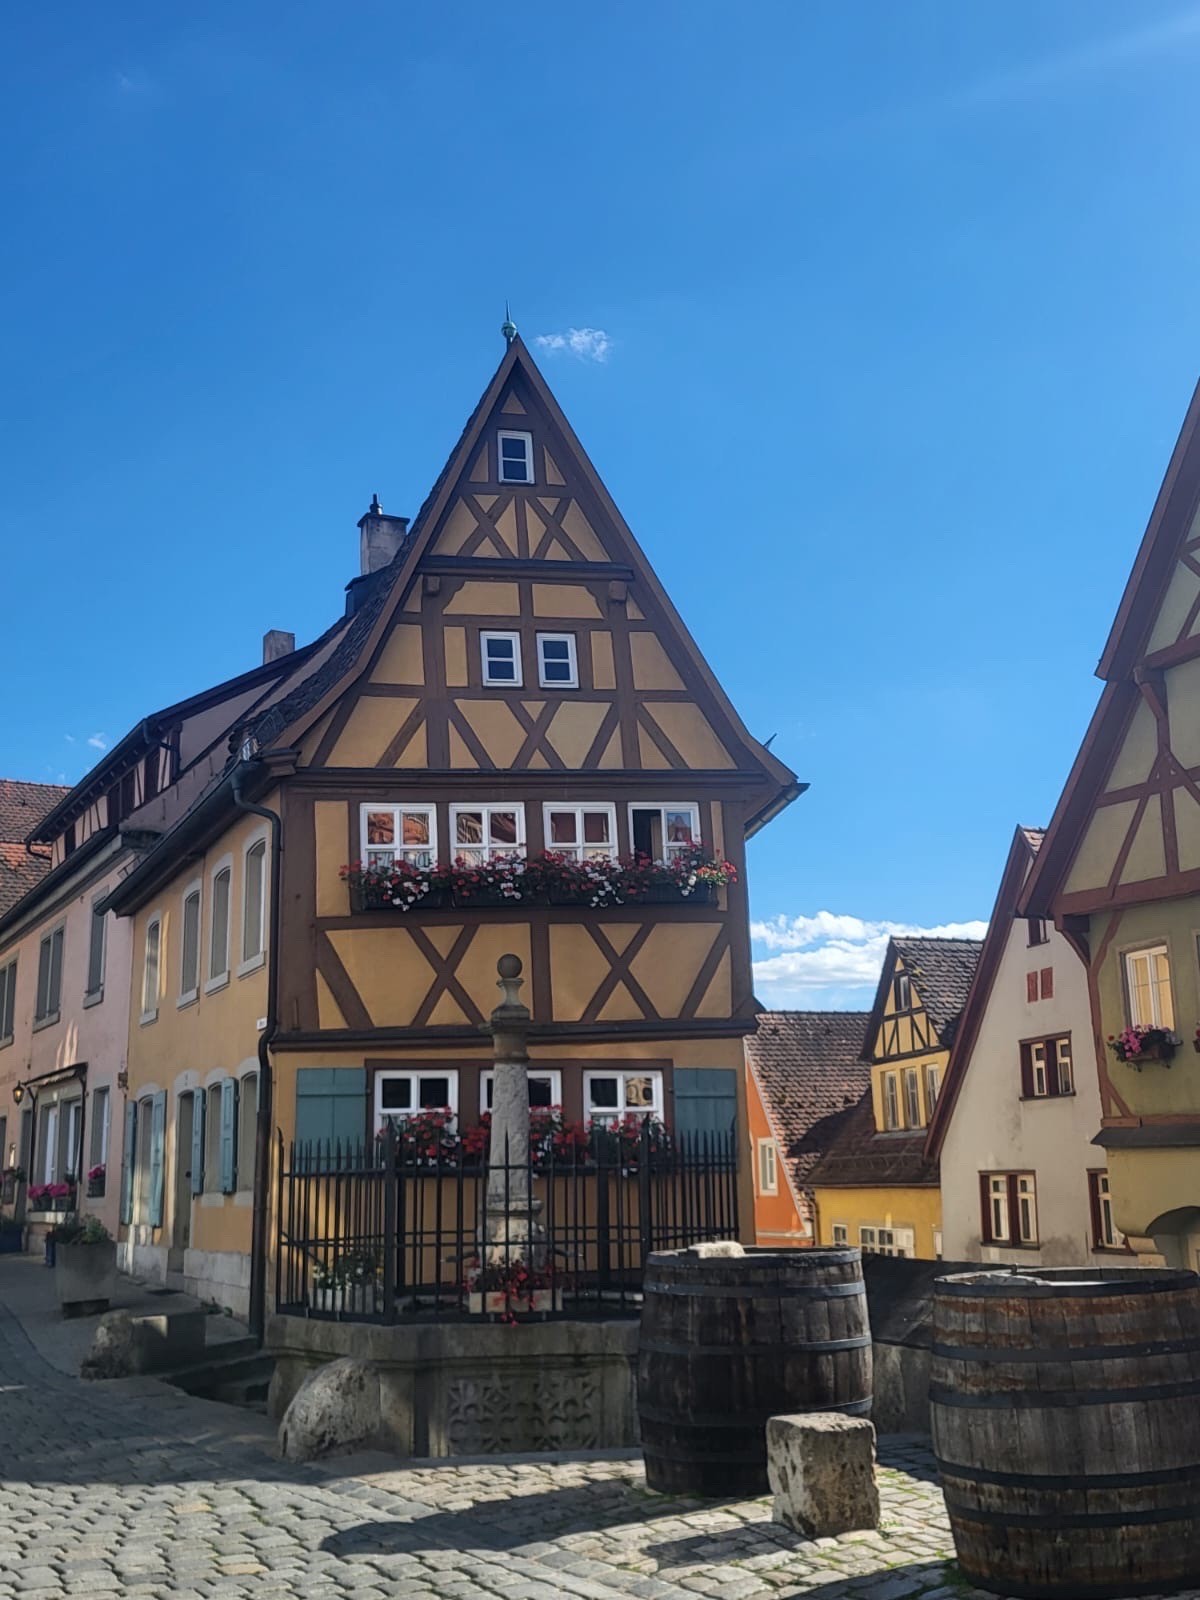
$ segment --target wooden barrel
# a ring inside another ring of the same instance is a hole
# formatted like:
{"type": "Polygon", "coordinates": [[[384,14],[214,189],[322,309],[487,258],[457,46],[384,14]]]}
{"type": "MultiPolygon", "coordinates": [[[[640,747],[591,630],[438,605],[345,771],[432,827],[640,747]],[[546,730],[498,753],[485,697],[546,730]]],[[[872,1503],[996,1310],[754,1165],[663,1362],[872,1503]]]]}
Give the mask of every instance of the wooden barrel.
{"type": "Polygon", "coordinates": [[[1200,1280],[1193,1271],[1124,1267],[968,1273],[939,1279],[935,1285],[930,1401],[933,1438],[961,1570],[972,1584],[1007,1595],[1085,1600],[1168,1591],[1200,1584],[1200,1280]]]}
{"type": "Polygon", "coordinates": [[[650,1255],[646,1268],[637,1373],[638,1408],[647,1482],[652,1489],[712,1496],[757,1495],[767,1491],[765,1425],[771,1415],[809,1411],[840,1411],[853,1415],[867,1415],[871,1404],[871,1345],[860,1253],[856,1248],[747,1252],[737,1245],[712,1244],[650,1255]]]}

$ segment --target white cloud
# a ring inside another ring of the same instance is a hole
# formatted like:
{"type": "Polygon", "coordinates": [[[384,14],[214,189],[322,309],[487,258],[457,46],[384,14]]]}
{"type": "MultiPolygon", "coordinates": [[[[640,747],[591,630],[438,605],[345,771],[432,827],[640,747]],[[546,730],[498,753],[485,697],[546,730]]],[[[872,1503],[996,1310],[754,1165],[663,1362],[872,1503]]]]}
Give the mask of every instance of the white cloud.
{"type": "Polygon", "coordinates": [[[604,330],[589,328],[571,328],[564,332],[536,335],[533,343],[542,350],[550,354],[569,353],[581,360],[589,360],[600,363],[606,362],[613,345],[611,338],[604,330]]]}
{"type": "Polygon", "coordinates": [[[76,742],[75,736],[68,734],[64,735],[65,741],[71,744],[77,743],[76,742]]]}
{"type": "Polygon", "coordinates": [[[760,999],[769,1007],[824,1008],[865,1008],[871,1004],[889,937],[914,936],[981,939],[986,931],[987,922],[972,920],[926,927],[915,924],[866,919],[821,910],[812,916],[783,917],[752,924],[751,933],[756,953],[767,952],[754,961],[754,983],[760,999]]]}
{"type": "Polygon", "coordinates": [[[96,732],[89,736],[87,740],[88,746],[99,751],[105,751],[108,747],[108,742],[105,736],[101,733],[96,732]]]}

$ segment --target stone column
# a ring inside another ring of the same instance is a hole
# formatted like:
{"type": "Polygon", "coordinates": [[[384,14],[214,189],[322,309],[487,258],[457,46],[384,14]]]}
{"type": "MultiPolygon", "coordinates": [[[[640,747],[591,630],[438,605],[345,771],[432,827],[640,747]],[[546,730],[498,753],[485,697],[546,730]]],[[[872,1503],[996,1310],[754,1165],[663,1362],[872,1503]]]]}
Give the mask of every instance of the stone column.
{"type": "Polygon", "coordinates": [[[516,955],[503,955],[497,965],[502,1001],[491,1013],[488,1026],[493,1042],[494,1069],[493,1098],[489,1147],[489,1169],[485,1207],[485,1243],[488,1262],[527,1260],[532,1265],[539,1250],[539,1229],[535,1219],[541,1203],[531,1198],[529,1183],[529,1106],[527,1037],[532,1015],[520,999],[522,963],[516,955]]]}

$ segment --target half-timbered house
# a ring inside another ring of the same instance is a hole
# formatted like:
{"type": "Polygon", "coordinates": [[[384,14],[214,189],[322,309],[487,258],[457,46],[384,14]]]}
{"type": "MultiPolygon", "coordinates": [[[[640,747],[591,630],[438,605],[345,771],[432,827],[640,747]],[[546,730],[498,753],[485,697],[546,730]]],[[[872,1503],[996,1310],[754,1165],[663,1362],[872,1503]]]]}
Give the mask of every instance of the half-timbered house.
{"type": "Polygon", "coordinates": [[[932,1259],[942,1255],[941,1212],[937,1164],[925,1155],[926,1130],[937,1101],[957,1023],[965,1005],[981,947],[979,941],[917,937],[890,939],[864,1043],[863,1059],[870,1064],[871,1085],[809,1177],[816,1199],[821,1244],[856,1244],[867,1252],[932,1259]]]}
{"type": "Polygon", "coordinates": [[[1200,1268],[1200,1092],[1192,1045],[1200,1052],[1200,388],[1192,400],[1096,672],[1105,685],[1032,871],[1023,909],[1033,917],[1051,917],[1086,962],[1094,1062],[1099,1088],[1098,1167],[1107,1159],[1115,1225],[1144,1260],[1200,1268]]]}
{"type": "MultiPolygon", "coordinates": [[[[393,1120],[447,1107],[460,1129],[478,1121],[490,1100],[489,1043],[480,1030],[496,996],[496,959],[509,952],[522,959],[533,1018],[531,1095],[581,1121],[654,1115],[679,1132],[746,1130],[742,1038],[754,1027],[743,844],[804,787],[748,732],[713,676],[519,338],[514,338],[413,525],[373,504],[360,523],[362,574],[348,586],[345,615],[222,734],[230,758],[199,783],[187,776],[137,820],[159,836],[109,902],[133,926],[136,967],[129,1034],[125,1258],[262,1316],[270,1197],[266,1166],[273,1130],[303,1142],[368,1138],[393,1120]],[[617,858],[641,860],[620,895],[603,883],[617,858]]],[[[745,1228],[753,1214],[747,1170],[743,1179],[745,1228]]]]}

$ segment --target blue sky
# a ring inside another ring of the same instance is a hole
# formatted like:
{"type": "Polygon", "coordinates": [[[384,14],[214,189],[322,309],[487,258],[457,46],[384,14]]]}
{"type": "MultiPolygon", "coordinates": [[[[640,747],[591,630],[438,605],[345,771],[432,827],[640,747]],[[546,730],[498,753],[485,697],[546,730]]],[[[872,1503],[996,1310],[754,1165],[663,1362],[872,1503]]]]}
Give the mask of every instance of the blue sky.
{"type": "Polygon", "coordinates": [[[600,470],[744,717],[813,787],[751,847],[760,995],[773,1005],[863,1002],[889,925],[953,928],[987,917],[1014,824],[1047,820],[1098,691],[1093,669],[1198,371],[1200,215],[1193,149],[1200,6],[1100,0],[859,1],[563,5],[207,4],[201,8],[66,0],[8,15],[0,64],[3,348],[0,501],[10,672],[0,756],[5,775],[71,781],[145,712],[254,664],[269,626],[311,636],[331,622],[357,561],[355,523],[375,491],[394,512],[415,511],[498,358],[505,296],[527,340],[549,337],[542,365],[600,470]]]}

